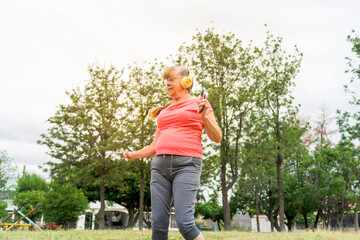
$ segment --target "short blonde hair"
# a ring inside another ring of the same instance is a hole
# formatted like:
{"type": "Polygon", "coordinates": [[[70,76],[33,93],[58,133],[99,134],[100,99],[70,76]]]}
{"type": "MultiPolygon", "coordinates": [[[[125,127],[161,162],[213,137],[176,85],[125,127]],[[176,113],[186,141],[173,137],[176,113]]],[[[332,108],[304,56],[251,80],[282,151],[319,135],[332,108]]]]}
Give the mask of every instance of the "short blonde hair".
{"type": "MultiPolygon", "coordinates": [[[[190,75],[190,73],[189,69],[183,66],[179,65],[174,65],[176,66],[167,67],[164,71],[162,77],[164,80],[169,78],[170,77],[170,73],[174,71],[180,75],[182,77],[180,78],[186,77],[190,75]]],[[[190,94],[193,86],[193,85],[193,81],[191,85],[187,90],[190,94]]]]}
{"type": "MultiPolygon", "coordinates": [[[[176,66],[167,67],[164,71],[162,77],[164,80],[170,78],[170,73],[174,71],[180,75],[181,77],[181,78],[189,76],[190,72],[186,67],[180,65],[176,65],[176,66]]],[[[149,119],[153,119],[157,117],[160,114],[161,110],[162,110],[169,106],[172,102],[173,101],[170,101],[163,106],[150,110],[149,115],[149,119]]],[[[191,85],[189,88],[187,88],[188,93],[190,94],[193,86],[193,81],[191,85]]]]}

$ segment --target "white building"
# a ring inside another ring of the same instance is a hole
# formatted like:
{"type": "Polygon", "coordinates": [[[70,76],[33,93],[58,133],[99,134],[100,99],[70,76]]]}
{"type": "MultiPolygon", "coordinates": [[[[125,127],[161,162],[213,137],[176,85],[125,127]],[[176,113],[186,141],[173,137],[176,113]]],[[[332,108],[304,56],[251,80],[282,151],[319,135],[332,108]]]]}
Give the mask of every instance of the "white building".
{"type": "MultiPolygon", "coordinates": [[[[129,216],[127,209],[123,206],[118,204],[109,204],[107,201],[105,204],[105,228],[125,229],[128,224],[129,216]]],[[[97,221],[96,216],[100,209],[100,202],[98,201],[96,202],[90,202],[87,210],[86,208],[86,214],[79,216],[78,220],[76,224],[76,229],[79,230],[90,229],[94,230],[96,222],[97,221]]]]}

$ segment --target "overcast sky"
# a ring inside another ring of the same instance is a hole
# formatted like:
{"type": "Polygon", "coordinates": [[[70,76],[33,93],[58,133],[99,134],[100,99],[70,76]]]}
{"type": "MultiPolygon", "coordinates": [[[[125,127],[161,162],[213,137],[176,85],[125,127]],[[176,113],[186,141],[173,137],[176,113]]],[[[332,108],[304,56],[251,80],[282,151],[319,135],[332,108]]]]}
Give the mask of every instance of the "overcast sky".
{"type": "Polygon", "coordinates": [[[42,0],[0,0],[0,150],[6,150],[21,170],[25,164],[28,171],[43,174],[37,167],[49,160],[45,146],[39,146],[36,142],[47,129],[46,120],[54,114],[58,105],[66,102],[65,91],[82,85],[88,77],[87,66],[92,63],[113,64],[119,68],[135,61],[140,62],[155,59],[164,60],[168,56],[177,52],[179,46],[184,42],[189,42],[198,29],[202,31],[213,26],[218,33],[231,32],[246,43],[251,39],[258,44],[264,42],[266,34],[265,23],[274,35],[283,37],[286,48],[291,52],[295,44],[304,55],[299,75],[295,80],[296,86],[294,93],[296,103],[301,104],[302,115],[314,120],[323,104],[335,116],[336,109],[347,109],[349,97],[342,91],[350,76],[344,73],[347,67],[345,57],[352,56],[351,46],[346,40],[352,29],[360,31],[360,1],[302,0],[295,1],[287,0],[280,1],[258,0],[239,1],[231,0],[184,0],[180,1],[162,0],[133,0],[129,1],[113,0],[42,0]]]}

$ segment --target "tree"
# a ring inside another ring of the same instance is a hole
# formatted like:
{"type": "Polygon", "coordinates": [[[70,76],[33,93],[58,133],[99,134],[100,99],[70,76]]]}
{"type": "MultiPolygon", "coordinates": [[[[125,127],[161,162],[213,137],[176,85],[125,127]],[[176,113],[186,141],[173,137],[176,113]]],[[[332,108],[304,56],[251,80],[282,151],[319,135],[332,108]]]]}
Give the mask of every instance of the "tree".
{"type": "Polygon", "coordinates": [[[175,63],[189,66],[198,81],[202,87],[206,88],[209,94],[208,98],[214,110],[215,117],[222,131],[222,140],[220,144],[208,144],[213,149],[205,157],[220,161],[215,165],[220,166],[213,173],[213,177],[220,177],[224,223],[224,228],[226,231],[231,230],[231,216],[228,192],[233,187],[237,180],[239,171],[239,165],[241,146],[241,139],[243,135],[243,125],[246,120],[247,115],[255,105],[255,99],[258,98],[261,90],[261,79],[257,75],[257,69],[255,62],[260,54],[259,49],[248,47],[243,47],[242,42],[231,33],[220,35],[215,33],[214,29],[207,29],[204,34],[200,32],[194,35],[192,44],[181,46],[175,63]],[[220,155],[220,159],[212,156],[220,155]]]}
{"type": "Polygon", "coordinates": [[[17,183],[16,192],[25,192],[35,190],[43,191],[44,192],[48,192],[49,188],[49,187],[45,180],[40,176],[34,173],[33,174],[25,173],[23,176],[18,179],[17,183]]]}
{"type": "MultiPolygon", "coordinates": [[[[224,226],[224,219],[222,207],[223,209],[223,207],[219,205],[218,200],[219,197],[217,191],[213,192],[215,193],[210,194],[210,199],[207,201],[198,202],[195,207],[195,215],[199,215],[198,214],[202,215],[204,219],[208,219],[212,221],[217,223],[218,227],[218,228],[221,232],[221,225],[224,226]]],[[[236,211],[235,203],[231,201],[230,207],[231,205],[231,218],[235,215],[236,211]]]]}
{"type": "MultiPolygon", "coordinates": [[[[145,67],[141,67],[135,64],[129,67],[129,78],[122,83],[121,87],[125,89],[127,102],[127,115],[128,115],[126,127],[126,139],[130,142],[128,146],[132,151],[139,150],[151,144],[155,135],[156,127],[155,121],[149,119],[149,111],[154,108],[165,104],[168,99],[165,92],[166,88],[161,79],[162,72],[165,68],[163,64],[156,62],[145,67]]],[[[149,166],[150,158],[144,159],[136,159],[131,161],[131,163],[139,172],[140,179],[139,220],[139,229],[143,230],[144,192],[146,178],[150,176],[150,168],[149,166]]]]}
{"type": "Polygon", "coordinates": [[[9,183],[11,183],[11,179],[14,178],[15,178],[15,174],[16,168],[13,164],[13,160],[9,157],[6,151],[0,151],[0,190],[5,190],[8,186],[9,183]]]}
{"type": "Polygon", "coordinates": [[[44,218],[46,222],[53,222],[64,225],[67,223],[73,222],[77,220],[78,216],[84,212],[88,205],[88,201],[83,192],[75,187],[68,184],[61,184],[52,183],[51,186],[50,191],[45,194],[44,198],[43,206],[45,214],[44,218]]]}
{"type": "MultiPolygon", "coordinates": [[[[13,200],[14,205],[19,206],[26,201],[27,203],[22,212],[24,214],[28,213],[38,205],[43,203],[45,199],[45,192],[38,190],[31,190],[29,191],[16,193],[15,197],[13,200]]],[[[40,207],[40,208],[31,214],[29,217],[33,219],[41,217],[41,216],[44,212],[44,211],[43,207],[40,207]]]]}
{"type": "MultiPolygon", "coordinates": [[[[342,134],[342,138],[350,141],[355,139],[360,140],[360,110],[353,113],[346,111],[337,110],[338,115],[337,120],[338,126],[339,124],[339,129],[342,134]]],[[[352,73],[353,75],[350,80],[350,84],[353,85],[360,80],[360,37],[356,34],[354,30],[352,30],[353,36],[349,35],[348,34],[347,39],[352,45],[352,51],[355,55],[355,60],[349,57],[346,58],[349,68],[346,72],[348,73],[352,73]]],[[[353,106],[360,106],[360,99],[356,91],[350,89],[349,85],[344,85],[345,92],[351,95],[352,99],[349,104],[353,106]]]]}
{"type": "Polygon", "coordinates": [[[315,136],[317,136],[317,139],[315,139],[315,142],[317,142],[316,148],[320,151],[325,144],[333,144],[330,140],[330,136],[335,133],[335,130],[330,130],[328,125],[329,125],[334,118],[330,117],[330,113],[329,112],[325,107],[324,105],[320,110],[320,114],[318,118],[315,122],[315,136]]]}
{"type": "MultiPolygon", "coordinates": [[[[360,99],[357,91],[351,89],[349,86],[358,83],[360,79],[360,37],[352,29],[352,35],[348,35],[347,39],[352,45],[352,51],[355,55],[355,59],[349,58],[351,57],[346,57],[347,63],[349,68],[345,72],[353,74],[352,75],[349,81],[350,85],[344,85],[345,92],[351,95],[352,99],[349,104],[356,107],[360,105],[360,99]]],[[[356,111],[352,113],[347,111],[337,110],[337,123],[339,127],[339,130],[342,136],[342,140],[348,142],[355,140],[360,141],[360,111],[356,111]]],[[[355,207],[355,220],[356,232],[359,228],[358,223],[358,212],[360,203],[358,200],[355,207]]],[[[358,181],[360,181],[359,175],[357,175],[358,181]]],[[[356,85],[352,87],[356,90],[356,85]]]]}
{"type": "Polygon", "coordinates": [[[291,119],[296,114],[297,110],[292,104],[293,96],[292,98],[291,92],[294,82],[293,80],[299,71],[302,56],[295,45],[295,50],[293,55],[288,55],[282,47],[282,37],[275,37],[268,32],[267,38],[265,42],[265,46],[262,50],[261,67],[265,81],[264,92],[264,101],[260,102],[260,110],[262,107],[264,113],[263,117],[267,120],[272,127],[272,132],[275,146],[274,150],[276,154],[275,159],[278,190],[280,226],[280,231],[285,231],[284,218],[284,204],[283,185],[281,173],[284,156],[284,144],[283,131],[289,118],[291,119]]]}
{"type": "Polygon", "coordinates": [[[352,143],[345,142],[341,142],[333,148],[327,145],[323,147],[322,152],[314,151],[314,163],[311,167],[311,174],[312,174],[317,186],[317,194],[312,197],[318,201],[318,209],[325,213],[323,217],[326,225],[329,225],[330,220],[335,220],[339,229],[341,229],[344,214],[351,211],[350,206],[355,206],[357,201],[358,191],[357,193],[358,183],[357,177],[359,162],[357,155],[357,151],[352,143]]]}
{"type": "Polygon", "coordinates": [[[123,71],[117,70],[113,65],[108,68],[97,66],[89,66],[90,79],[86,83],[83,89],[78,88],[66,93],[70,100],[70,104],[61,104],[54,116],[49,118],[48,121],[51,125],[46,134],[41,135],[42,140],[37,142],[47,146],[50,150],[49,155],[54,158],[60,160],[59,162],[53,162],[51,161],[47,163],[50,167],[52,177],[59,183],[69,181],[76,185],[81,185],[85,186],[95,182],[99,185],[101,206],[99,212],[99,229],[104,229],[105,191],[105,186],[113,184],[114,181],[120,181],[117,169],[121,164],[119,150],[124,146],[123,131],[123,122],[126,117],[124,107],[123,89],[119,88],[123,71]]]}
{"type": "Polygon", "coordinates": [[[217,223],[218,227],[218,228],[221,232],[221,223],[223,226],[223,213],[222,206],[219,206],[217,193],[215,192],[210,196],[210,200],[206,202],[202,203],[197,203],[196,208],[195,206],[196,213],[194,214],[199,214],[203,216],[204,219],[208,219],[212,221],[217,223]]]}
{"type": "MultiPolygon", "coordinates": [[[[14,201],[15,205],[20,205],[25,202],[29,203],[25,207],[23,213],[29,212],[39,204],[43,204],[45,194],[49,189],[48,185],[45,180],[40,176],[34,173],[33,174],[25,173],[19,179],[18,177],[14,201]]],[[[41,216],[44,211],[43,207],[40,207],[36,212],[32,213],[31,217],[36,218],[41,216]]]]}
{"type": "MultiPolygon", "coordinates": [[[[135,224],[139,219],[139,227],[140,225],[140,208],[139,210],[140,202],[140,190],[139,186],[141,181],[140,172],[136,169],[131,169],[134,164],[129,164],[128,172],[131,173],[127,176],[125,176],[122,182],[122,186],[118,186],[113,190],[117,192],[114,196],[113,201],[126,207],[129,213],[129,221],[127,227],[131,228],[135,226],[135,224]]],[[[150,178],[145,176],[144,191],[144,197],[143,201],[144,207],[144,211],[151,211],[150,186],[150,178]]],[[[147,219],[143,218],[143,221],[151,228],[151,222],[147,219]]]]}
{"type": "Polygon", "coordinates": [[[259,214],[265,213],[270,221],[272,231],[274,226],[273,215],[274,210],[272,204],[273,198],[268,196],[269,188],[274,187],[269,182],[274,182],[275,171],[272,162],[272,157],[268,150],[269,140],[268,128],[264,125],[260,123],[260,119],[257,119],[258,116],[254,110],[250,115],[250,120],[244,126],[244,131],[246,133],[242,150],[243,157],[240,166],[240,177],[233,197],[231,198],[237,199],[237,209],[244,213],[247,213],[251,216],[256,215],[257,231],[260,232],[259,214]]]}
{"type": "MultiPolygon", "coordinates": [[[[132,161],[127,161],[125,165],[118,169],[118,170],[122,176],[122,181],[116,184],[105,186],[105,191],[107,194],[107,200],[117,203],[124,206],[128,210],[129,218],[127,227],[132,228],[134,227],[139,218],[140,184],[140,174],[137,168],[134,168],[132,161]]],[[[96,201],[99,197],[99,184],[91,183],[93,184],[88,185],[83,189],[85,196],[87,196],[89,201],[96,201]]],[[[150,178],[145,177],[146,181],[144,184],[144,210],[149,212],[151,211],[150,194],[150,185],[149,187],[150,178]]],[[[143,219],[149,227],[151,224],[149,220],[143,219]]]]}

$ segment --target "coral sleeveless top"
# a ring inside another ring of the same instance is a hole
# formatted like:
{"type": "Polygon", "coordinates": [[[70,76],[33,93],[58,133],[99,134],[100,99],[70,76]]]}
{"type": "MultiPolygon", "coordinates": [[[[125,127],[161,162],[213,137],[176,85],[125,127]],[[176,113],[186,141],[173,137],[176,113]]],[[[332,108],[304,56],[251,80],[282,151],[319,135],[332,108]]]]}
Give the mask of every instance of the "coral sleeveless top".
{"type": "MultiPolygon", "coordinates": [[[[180,103],[169,106],[161,111],[157,118],[158,129],[160,130],[156,145],[156,155],[168,154],[197,157],[198,158],[202,158],[202,154],[203,152],[201,144],[201,138],[202,132],[205,126],[200,117],[198,104],[199,98],[195,98],[180,103]]],[[[211,106],[207,110],[206,114],[213,110],[211,106]]]]}

